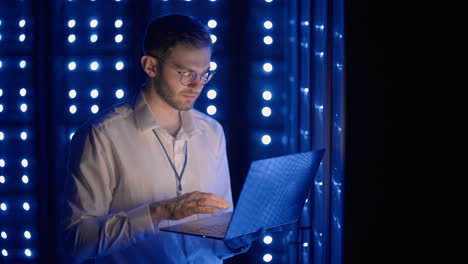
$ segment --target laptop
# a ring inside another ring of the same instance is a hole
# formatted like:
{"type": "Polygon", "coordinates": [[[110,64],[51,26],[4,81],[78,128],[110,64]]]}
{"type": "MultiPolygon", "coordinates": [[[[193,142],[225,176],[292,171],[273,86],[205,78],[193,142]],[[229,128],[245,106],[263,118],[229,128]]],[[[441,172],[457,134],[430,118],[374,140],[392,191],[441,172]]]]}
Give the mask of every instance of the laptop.
{"type": "Polygon", "coordinates": [[[270,229],[295,222],[300,218],[304,204],[309,192],[311,185],[321,161],[325,150],[320,150],[305,152],[253,161],[250,167],[236,207],[233,212],[217,214],[197,220],[161,228],[160,230],[221,240],[225,240],[257,232],[262,229],[270,229]]]}

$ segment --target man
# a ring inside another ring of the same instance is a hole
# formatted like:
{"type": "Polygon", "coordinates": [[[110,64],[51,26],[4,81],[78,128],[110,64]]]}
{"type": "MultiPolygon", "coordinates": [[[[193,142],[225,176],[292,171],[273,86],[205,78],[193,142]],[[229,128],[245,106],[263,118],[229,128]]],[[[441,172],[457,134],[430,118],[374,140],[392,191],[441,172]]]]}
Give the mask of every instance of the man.
{"type": "Polygon", "coordinates": [[[92,259],[97,263],[221,263],[223,259],[247,250],[250,240],[227,244],[222,241],[159,231],[161,227],[198,219],[220,211],[232,211],[232,201],[224,132],[219,122],[191,108],[214,72],[209,70],[212,48],[209,32],[202,24],[193,18],[180,15],[170,15],[155,20],[148,27],[144,43],[145,54],[141,59],[142,68],[149,77],[147,84],[134,98],[103,113],[83,126],[75,133],[71,146],[68,168],[70,176],[67,183],[64,222],[64,240],[66,250],[76,263],[92,259]]]}

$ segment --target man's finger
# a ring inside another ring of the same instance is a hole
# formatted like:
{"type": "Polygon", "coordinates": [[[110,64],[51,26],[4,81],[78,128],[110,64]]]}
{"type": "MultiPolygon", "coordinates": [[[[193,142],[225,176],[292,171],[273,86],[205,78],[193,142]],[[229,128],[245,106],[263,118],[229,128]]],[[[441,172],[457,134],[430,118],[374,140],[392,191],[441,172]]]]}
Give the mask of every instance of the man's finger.
{"type": "Polygon", "coordinates": [[[224,210],[228,209],[230,206],[230,204],[228,202],[208,199],[206,198],[200,198],[202,199],[198,199],[198,203],[197,203],[199,207],[212,207],[224,210]]]}

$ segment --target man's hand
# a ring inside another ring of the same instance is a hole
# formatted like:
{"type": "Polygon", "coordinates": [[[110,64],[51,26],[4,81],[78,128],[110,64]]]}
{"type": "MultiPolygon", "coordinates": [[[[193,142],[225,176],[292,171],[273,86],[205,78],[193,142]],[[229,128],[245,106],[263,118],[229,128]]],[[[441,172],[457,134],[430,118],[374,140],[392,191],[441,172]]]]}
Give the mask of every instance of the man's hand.
{"type": "Polygon", "coordinates": [[[197,192],[193,192],[171,199],[157,202],[150,204],[150,211],[153,222],[154,223],[164,220],[179,220],[195,214],[209,214],[216,213],[218,209],[225,210],[230,208],[230,204],[220,197],[210,193],[197,192]]]}

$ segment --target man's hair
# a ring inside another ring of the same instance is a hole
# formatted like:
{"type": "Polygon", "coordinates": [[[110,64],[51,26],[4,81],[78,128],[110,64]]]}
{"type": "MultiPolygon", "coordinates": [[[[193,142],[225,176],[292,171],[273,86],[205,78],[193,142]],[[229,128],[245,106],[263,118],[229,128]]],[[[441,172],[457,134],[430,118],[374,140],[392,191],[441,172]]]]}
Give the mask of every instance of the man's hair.
{"type": "Polygon", "coordinates": [[[174,47],[178,44],[181,44],[198,48],[212,47],[212,44],[209,30],[194,17],[176,14],[160,17],[154,20],[148,25],[144,42],[144,51],[146,54],[155,55],[163,59],[167,58],[169,55],[169,49],[174,47]]]}

